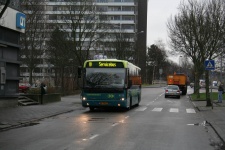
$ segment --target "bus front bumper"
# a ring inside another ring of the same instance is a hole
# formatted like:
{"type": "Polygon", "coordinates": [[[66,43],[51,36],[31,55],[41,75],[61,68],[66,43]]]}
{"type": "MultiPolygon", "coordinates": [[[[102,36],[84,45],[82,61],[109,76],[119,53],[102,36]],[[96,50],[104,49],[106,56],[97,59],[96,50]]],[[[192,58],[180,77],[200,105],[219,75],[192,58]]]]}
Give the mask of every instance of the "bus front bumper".
{"type": "Polygon", "coordinates": [[[100,100],[102,101],[96,100],[86,100],[84,101],[83,99],[82,104],[82,106],[85,107],[122,107],[127,108],[128,106],[127,107],[127,103],[126,101],[116,100],[100,100]]]}

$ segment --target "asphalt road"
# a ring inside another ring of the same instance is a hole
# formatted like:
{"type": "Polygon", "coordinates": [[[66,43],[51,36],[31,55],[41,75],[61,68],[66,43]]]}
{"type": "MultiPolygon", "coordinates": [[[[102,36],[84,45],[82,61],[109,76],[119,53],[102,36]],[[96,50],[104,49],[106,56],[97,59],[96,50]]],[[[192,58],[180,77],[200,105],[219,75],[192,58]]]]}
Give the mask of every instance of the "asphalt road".
{"type": "Polygon", "coordinates": [[[16,149],[21,150],[91,150],[158,150],[198,150],[202,149],[207,150],[213,150],[217,148],[212,145],[219,142],[219,140],[213,130],[205,123],[203,118],[194,108],[186,96],[181,96],[181,99],[173,98],[164,98],[164,88],[142,88],[142,100],[139,107],[135,107],[128,111],[117,110],[113,109],[109,110],[97,110],[91,113],[88,108],[86,109],[81,107],[75,111],[43,120],[35,123],[31,126],[24,127],[11,130],[0,133],[0,145],[1,149],[8,150],[16,149]]]}

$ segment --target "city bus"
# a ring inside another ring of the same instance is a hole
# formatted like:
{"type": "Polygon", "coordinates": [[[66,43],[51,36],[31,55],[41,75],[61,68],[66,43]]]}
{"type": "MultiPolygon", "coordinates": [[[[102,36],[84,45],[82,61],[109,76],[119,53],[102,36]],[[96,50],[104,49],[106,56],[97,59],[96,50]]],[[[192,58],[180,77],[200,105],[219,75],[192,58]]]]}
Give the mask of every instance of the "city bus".
{"type": "Polygon", "coordinates": [[[110,108],[108,107],[124,108],[128,110],[134,105],[139,106],[141,99],[141,77],[140,73],[141,69],[133,64],[125,60],[109,59],[103,59],[99,60],[89,60],[85,61],[83,67],[78,68],[78,77],[81,78],[82,86],[81,96],[82,106],[85,107],[89,107],[90,111],[92,111],[96,108],[110,108]]]}

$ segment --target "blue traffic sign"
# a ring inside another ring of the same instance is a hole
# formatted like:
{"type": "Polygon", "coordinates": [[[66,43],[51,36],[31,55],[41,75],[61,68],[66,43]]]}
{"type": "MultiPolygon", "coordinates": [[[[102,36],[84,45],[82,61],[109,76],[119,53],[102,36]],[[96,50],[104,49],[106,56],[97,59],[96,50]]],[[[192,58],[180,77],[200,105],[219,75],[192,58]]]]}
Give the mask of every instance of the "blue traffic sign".
{"type": "Polygon", "coordinates": [[[213,60],[206,60],[204,64],[205,68],[205,70],[215,70],[215,61],[213,60]]]}

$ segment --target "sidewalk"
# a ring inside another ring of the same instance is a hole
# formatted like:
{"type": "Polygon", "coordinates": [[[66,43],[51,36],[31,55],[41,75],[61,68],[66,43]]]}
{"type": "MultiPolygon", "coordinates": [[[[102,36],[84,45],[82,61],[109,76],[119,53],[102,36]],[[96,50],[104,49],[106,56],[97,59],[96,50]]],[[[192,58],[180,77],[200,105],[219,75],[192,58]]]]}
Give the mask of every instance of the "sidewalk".
{"type": "MultiPolygon", "coordinates": [[[[214,100],[213,103],[213,110],[212,107],[206,107],[206,101],[192,101],[190,98],[190,100],[194,106],[199,112],[203,117],[205,121],[206,121],[211,125],[214,130],[219,136],[223,143],[224,145],[225,139],[225,100],[223,100],[223,103],[217,103],[216,104],[217,100],[214,100]]],[[[193,88],[188,88],[188,95],[193,93],[193,88]]],[[[205,89],[204,88],[199,90],[200,93],[205,93],[205,89]]],[[[217,92],[217,89],[213,89],[213,92],[217,92]]]]}
{"type": "Polygon", "coordinates": [[[225,102],[223,99],[223,103],[215,103],[218,101],[216,100],[214,101],[213,102],[213,110],[212,107],[206,107],[206,101],[192,101],[192,102],[195,107],[204,118],[212,127],[215,131],[220,137],[224,144],[225,140],[225,102]]]}
{"type": "Polygon", "coordinates": [[[72,111],[78,109],[82,108],[80,99],[80,95],[71,95],[73,96],[69,96],[61,97],[61,102],[56,102],[43,105],[22,106],[19,106],[11,108],[1,108],[0,111],[0,131],[2,131],[21,126],[32,124],[32,123],[41,119],[57,115],[72,111]]]}

